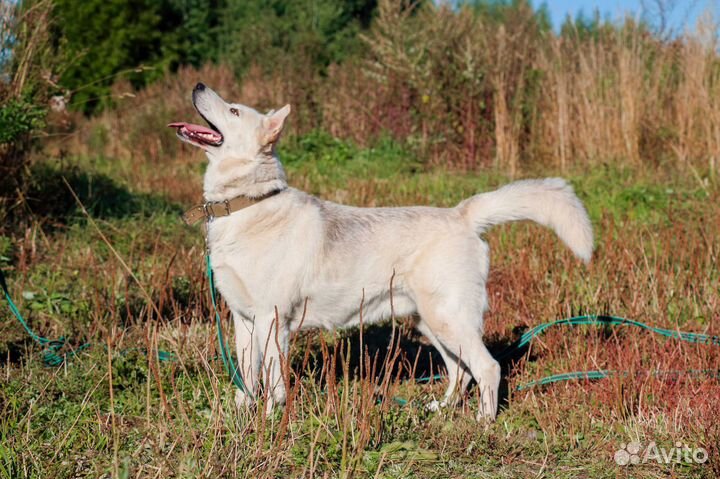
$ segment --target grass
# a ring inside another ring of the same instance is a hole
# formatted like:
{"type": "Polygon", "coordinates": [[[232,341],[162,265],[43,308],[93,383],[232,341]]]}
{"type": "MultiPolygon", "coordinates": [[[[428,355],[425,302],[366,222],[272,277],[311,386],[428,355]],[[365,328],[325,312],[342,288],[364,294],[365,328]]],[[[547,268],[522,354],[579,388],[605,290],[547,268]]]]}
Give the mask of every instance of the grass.
{"type": "MultiPolygon", "coordinates": [[[[657,378],[639,372],[656,369],[718,369],[719,348],[673,342],[632,329],[575,328],[549,331],[524,355],[502,365],[508,393],[496,423],[486,427],[473,421],[477,400],[474,388],[461,407],[432,415],[423,405],[444,392],[443,380],[424,383],[412,380],[441,371],[438,354],[412,331],[409,319],[396,317],[398,350],[393,347],[391,324],[351,331],[303,333],[295,337],[286,379],[290,386],[288,406],[267,417],[250,409],[236,412],[231,385],[218,359],[204,275],[202,234],[179,223],[177,213],[200,199],[202,156],[186,152],[177,160],[164,156],[162,166],[123,158],[78,156],[36,161],[35,186],[23,205],[28,227],[0,240],[0,259],[14,295],[33,327],[47,337],[69,336],[74,341],[91,340],[95,345],[58,369],[42,366],[38,353],[4,307],[0,311],[0,477],[714,477],[720,473],[717,379],[657,378]],[[677,442],[709,450],[707,464],[650,464],[620,467],[613,460],[614,451],[633,440],[670,448],[677,442]],[[639,373],[595,382],[582,381],[517,392],[514,387],[550,373],[608,368],[639,373]],[[163,316],[158,318],[141,291],[80,210],[60,178],[65,176],[108,240],[138,278],[163,316]],[[159,348],[176,353],[177,362],[161,362],[141,351],[159,348]],[[359,352],[360,334],[367,349],[365,357],[359,352]],[[395,397],[409,401],[401,407],[395,397]]],[[[492,254],[490,284],[491,310],[486,317],[486,340],[496,354],[528,327],[578,313],[613,313],[667,328],[719,334],[720,285],[720,197],[717,185],[672,171],[600,167],[568,175],[589,209],[596,232],[596,254],[590,267],[580,265],[549,231],[525,224],[500,227],[487,234],[492,254]]],[[[464,197],[509,181],[500,173],[459,173],[422,168],[402,146],[386,139],[367,149],[315,132],[290,139],[281,151],[293,185],[328,199],[361,205],[427,204],[452,206],[464,197]]]]}

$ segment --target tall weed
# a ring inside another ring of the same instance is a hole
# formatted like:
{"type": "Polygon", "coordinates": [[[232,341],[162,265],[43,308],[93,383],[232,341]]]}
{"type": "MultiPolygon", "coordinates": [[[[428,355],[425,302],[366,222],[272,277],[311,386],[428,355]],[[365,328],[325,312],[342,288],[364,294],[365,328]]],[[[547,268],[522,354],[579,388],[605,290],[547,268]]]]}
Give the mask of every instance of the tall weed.
{"type": "Polygon", "coordinates": [[[407,145],[422,163],[470,170],[493,167],[513,177],[546,165],[564,171],[607,163],[648,167],[671,166],[698,177],[714,178],[720,153],[720,62],[717,25],[707,18],[699,22],[696,29],[671,40],[660,39],[643,24],[629,19],[617,24],[598,23],[592,31],[568,23],[559,35],[548,28],[527,2],[517,2],[505,10],[501,19],[470,6],[381,0],[370,32],[364,36],[367,51],[359,58],[330,66],[322,75],[297,59],[294,66],[273,72],[251,67],[238,82],[229,68],[221,65],[182,70],[135,94],[126,84],[115,87],[132,93],[119,108],[82,123],[76,147],[83,151],[89,131],[112,131],[102,153],[112,156],[161,156],[189,153],[173,139],[171,132],[160,133],[162,125],[179,114],[193,118],[188,92],[199,79],[235,100],[269,110],[288,102],[294,105],[290,135],[319,129],[368,147],[387,135],[407,145]]]}

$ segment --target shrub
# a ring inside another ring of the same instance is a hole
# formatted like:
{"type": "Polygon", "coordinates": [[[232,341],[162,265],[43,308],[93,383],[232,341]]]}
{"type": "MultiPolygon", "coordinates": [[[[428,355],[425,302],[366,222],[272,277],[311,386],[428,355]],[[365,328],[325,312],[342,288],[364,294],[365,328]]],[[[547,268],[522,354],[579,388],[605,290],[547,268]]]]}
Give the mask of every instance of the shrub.
{"type": "MultiPolygon", "coordinates": [[[[720,65],[717,25],[704,21],[696,30],[670,40],[657,37],[647,25],[628,19],[619,23],[567,21],[559,34],[549,29],[547,17],[524,0],[505,2],[440,3],[381,0],[369,30],[360,32],[366,49],[357,55],[329,60],[327,67],[316,56],[297,54],[298,45],[267,30],[265,23],[245,25],[270,35],[266,56],[258,36],[241,45],[228,58],[232,65],[207,65],[201,69],[184,68],[128,99],[117,109],[90,120],[91,124],[111,122],[108,145],[117,149],[107,156],[187,154],[168,132],[148,136],[147,132],[180,115],[195,116],[187,96],[195,81],[203,80],[228,98],[265,110],[291,102],[293,109],[288,135],[303,134],[320,129],[360,146],[369,146],[388,136],[404,144],[424,165],[445,165],[461,169],[496,168],[513,177],[546,165],[562,171],[604,163],[658,166],[670,163],[701,176],[715,174],[720,156],[720,65]]],[[[246,15],[269,15],[273,21],[291,21],[276,11],[279,3],[269,2],[246,15]]],[[[133,90],[125,83],[119,83],[116,92],[133,90]]]]}
{"type": "Polygon", "coordinates": [[[62,47],[60,53],[64,66],[59,81],[62,86],[72,92],[71,107],[89,114],[115,104],[110,85],[119,80],[130,81],[135,88],[143,87],[163,76],[166,71],[175,71],[180,65],[189,64],[199,66],[214,59],[217,55],[216,40],[217,12],[225,2],[217,0],[54,0],[53,13],[56,19],[53,30],[54,41],[62,47]]]}
{"type": "Polygon", "coordinates": [[[0,188],[0,228],[6,227],[7,206],[16,200],[18,191],[23,189],[23,169],[32,134],[43,128],[47,102],[54,83],[52,72],[53,58],[48,32],[52,3],[48,0],[33,1],[16,3],[10,0],[0,0],[0,188]]]}
{"type": "Polygon", "coordinates": [[[12,99],[0,107],[0,147],[2,146],[14,144],[20,141],[33,131],[40,129],[44,126],[44,119],[46,111],[43,107],[23,99],[12,99]]]}

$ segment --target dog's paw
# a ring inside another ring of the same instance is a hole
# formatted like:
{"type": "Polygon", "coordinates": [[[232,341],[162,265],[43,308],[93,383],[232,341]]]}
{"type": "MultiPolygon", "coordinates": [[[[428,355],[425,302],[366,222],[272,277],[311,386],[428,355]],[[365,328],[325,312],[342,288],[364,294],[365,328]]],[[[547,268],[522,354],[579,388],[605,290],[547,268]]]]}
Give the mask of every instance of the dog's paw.
{"type": "Polygon", "coordinates": [[[238,409],[243,409],[251,406],[254,402],[253,398],[244,392],[238,389],[235,393],[235,404],[238,409]]]}
{"type": "Polygon", "coordinates": [[[285,401],[280,402],[277,399],[269,398],[265,403],[265,411],[266,417],[270,417],[274,415],[277,411],[283,411],[285,406],[285,401]]]}
{"type": "Polygon", "coordinates": [[[432,401],[426,405],[426,409],[433,412],[436,412],[447,407],[447,403],[444,401],[440,401],[434,400],[432,401]]]}
{"type": "Polygon", "coordinates": [[[475,418],[478,423],[485,426],[487,428],[491,426],[495,421],[496,418],[494,412],[493,414],[485,413],[481,410],[476,414],[475,418]]]}

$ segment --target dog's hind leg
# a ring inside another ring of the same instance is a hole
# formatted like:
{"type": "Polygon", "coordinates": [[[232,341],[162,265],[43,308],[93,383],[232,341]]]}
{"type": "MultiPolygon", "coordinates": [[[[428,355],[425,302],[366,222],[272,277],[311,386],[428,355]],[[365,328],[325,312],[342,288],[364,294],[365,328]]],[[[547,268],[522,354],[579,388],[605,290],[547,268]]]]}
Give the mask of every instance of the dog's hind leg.
{"type": "Polygon", "coordinates": [[[499,364],[491,355],[482,341],[481,324],[476,315],[481,317],[483,309],[480,304],[472,304],[471,295],[463,295],[459,297],[434,298],[418,304],[419,313],[432,333],[450,355],[454,356],[470,370],[480,389],[481,403],[477,419],[494,419],[497,411],[499,385],[501,377],[501,372],[499,364]],[[459,298],[468,298],[463,301],[459,298]]]}
{"type": "Polygon", "coordinates": [[[444,361],[448,376],[448,386],[443,398],[441,401],[434,400],[427,404],[427,408],[432,411],[437,411],[441,408],[455,406],[466,390],[472,376],[466,365],[459,361],[457,357],[450,353],[432,331],[430,327],[422,319],[417,323],[416,327],[420,333],[427,337],[440,354],[444,361]]]}
{"type": "Polygon", "coordinates": [[[454,343],[458,345],[461,352],[461,357],[465,358],[468,365],[479,387],[481,404],[476,417],[478,421],[486,419],[494,420],[497,414],[498,400],[498,394],[501,377],[501,369],[499,364],[492,356],[483,342],[479,331],[464,332],[455,330],[451,333],[454,337],[454,343]]]}
{"type": "Polygon", "coordinates": [[[487,349],[482,340],[480,331],[460,328],[443,331],[438,337],[443,346],[452,354],[456,355],[470,370],[479,387],[481,403],[480,408],[476,416],[478,420],[485,419],[494,419],[497,413],[498,397],[498,392],[501,376],[500,366],[487,349]]]}

